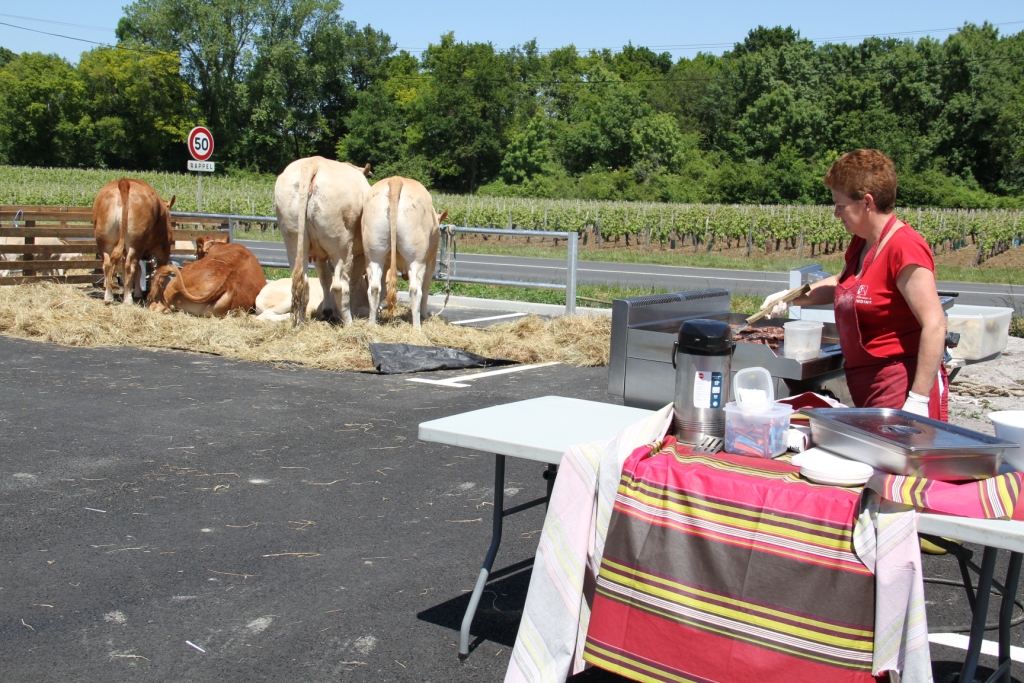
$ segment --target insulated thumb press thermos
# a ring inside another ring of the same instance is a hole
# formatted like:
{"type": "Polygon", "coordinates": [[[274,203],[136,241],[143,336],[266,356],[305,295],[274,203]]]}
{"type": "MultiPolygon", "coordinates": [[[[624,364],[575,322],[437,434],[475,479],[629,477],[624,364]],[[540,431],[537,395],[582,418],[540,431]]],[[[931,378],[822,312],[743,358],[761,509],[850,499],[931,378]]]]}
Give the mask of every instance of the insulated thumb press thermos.
{"type": "Polygon", "coordinates": [[[672,362],[676,373],[674,403],[675,410],[674,433],[679,441],[690,444],[700,444],[705,437],[723,438],[725,433],[725,405],[730,399],[731,373],[731,359],[735,344],[729,324],[725,321],[701,319],[683,321],[673,346],[672,362]]]}

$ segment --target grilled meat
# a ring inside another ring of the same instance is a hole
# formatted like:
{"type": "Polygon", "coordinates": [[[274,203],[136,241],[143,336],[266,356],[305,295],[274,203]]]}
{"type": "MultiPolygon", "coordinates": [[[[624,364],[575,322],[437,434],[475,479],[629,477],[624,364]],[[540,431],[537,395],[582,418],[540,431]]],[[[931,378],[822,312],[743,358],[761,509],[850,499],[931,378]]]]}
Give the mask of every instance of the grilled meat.
{"type": "Polygon", "coordinates": [[[744,324],[735,324],[730,326],[732,330],[734,340],[738,342],[764,344],[775,350],[784,342],[784,331],[783,327],[774,326],[766,327],[749,327],[744,324]]]}

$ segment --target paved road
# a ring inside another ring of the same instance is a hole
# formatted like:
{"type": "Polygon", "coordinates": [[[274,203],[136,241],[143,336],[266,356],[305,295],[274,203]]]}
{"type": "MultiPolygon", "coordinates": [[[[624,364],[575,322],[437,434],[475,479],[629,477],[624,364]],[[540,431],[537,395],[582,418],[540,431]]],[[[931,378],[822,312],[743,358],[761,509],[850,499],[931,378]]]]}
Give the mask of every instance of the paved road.
{"type": "MultiPolygon", "coordinates": [[[[606,368],[549,367],[477,380],[468,388],[448,388],[362,373],[338,373],[191,354],[126,348],[78,349],[0,337],[0,549],[0,680],[9,681],[363,682],[408,681],[482,682],[503,680],[531,573],[527,571],[490,583],[473,628],[475,650],[463,664],[456,658],[457,630],[489,538],[494,460],[488,454],[417,441],[417,423],[468,410],[550,394],[608,402],[606,368]]],[[[506,566],[535,553],[543,508],[508,517],[496,566],[506,566]]],[[[967,602],[962,589],[927,584],[929,626],[948,626],[966,620],[967,602]]],[[[510,458],[505,492],[511,506],[544,493],[541,466],[510,458]]],[[[933,646],[935,680],[955,671],[964,651],[933,646]]],[[[924,557],[925,575],[955,579],[959,571],[951,558],[924,557]]],[[[622,679],[593,670],[572,679],[573,683],[608,683],[622,679]]],[[[1024,628],[1013,630],[1012,644],[1024,646],[1024,628]]]]}
{"type": "MultiPolygon", "coordinates": [[[[578,265],[578,281],[582,284],[604,284],[646,288],[655,287],[678,291],[716,287],[726,288],[737,294],[765,295],[789,287],[788,273],[655,265],[580,261],[578,265]]],[[[464,254],[458,257],[456,273],[464,277],[500,279],[541,282],[565,282],[566,267],[563,261],[552,259],[464,254]]],[[[1024,286],[1013,285],[939,282],[939,290],[959,292],[958,304],[1013,307],[1018,314],[1024,314],[1024,286]]],[[[239,241],[254,252],[261,261],[286,261],[284,246],[277,242],[239,241]]]]}

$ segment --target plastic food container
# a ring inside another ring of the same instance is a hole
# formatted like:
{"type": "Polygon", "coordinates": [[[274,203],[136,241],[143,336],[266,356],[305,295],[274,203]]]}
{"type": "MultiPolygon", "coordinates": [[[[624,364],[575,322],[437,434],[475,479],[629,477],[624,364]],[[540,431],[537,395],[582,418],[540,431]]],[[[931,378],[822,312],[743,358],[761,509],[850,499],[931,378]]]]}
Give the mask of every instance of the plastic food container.
{"type": "Polygon", "coordinates": [[[987,357],[1006,349],[1009,328],[1013,312],[1013,308],[964,305],[956,304],[947,311],[947,331],[961,334],[959,344],[956,348],[949,349],[953,358],[968,360],[975,360],[987,357]]]}
{"type": "Polygon", "coordinates": [[[1007,448],[1003,453],[1003,460],[1016,470],[1024,472],[1024,411],[996,411],[988,415],[994,424],[995,436],[1009,442],[1017,443],[1019,447],[1015,449],[1007,448]]]}
{"type": "Polygon", "coordinates": [[[775,403],[761,413],[742,410],[734,401],[725,405],[726,422],[725,435],[725,451],[732,454],[764,457],[769,458],[778,456],[786,451],[787,445],[785,433],[789,427],[790,419],[793,408],[787,404],[775,403]]]}
{"type": "Polygon", "coordinates": [[[783,353],[784,357],[799,360],[808,360],[817,358],[820,352],[823,322],[815,321],[798,320],[784,323],[784,334],[783,353]]]}
{"type": "Polygon", "coordinates": [[[736,400],[737,407],[744,412],[762,412],[770,408],[774,402],[774,387],[771,375],[767,369],[760,367],[752,367],[737,371],[733,378],[733,390],[732,395],[736,400]]]}
{"type": "Polygon", "coordinates": [[[869,464],[877,469],[892,473],[945,481],[979,480],[995,476],[1005,452],[1018,451],[1016,444],[1010,441],[903,411],[887,408],[814,408],[801,411],[810,418],[811,438],[817,446],[841,456],[869,464]]]}

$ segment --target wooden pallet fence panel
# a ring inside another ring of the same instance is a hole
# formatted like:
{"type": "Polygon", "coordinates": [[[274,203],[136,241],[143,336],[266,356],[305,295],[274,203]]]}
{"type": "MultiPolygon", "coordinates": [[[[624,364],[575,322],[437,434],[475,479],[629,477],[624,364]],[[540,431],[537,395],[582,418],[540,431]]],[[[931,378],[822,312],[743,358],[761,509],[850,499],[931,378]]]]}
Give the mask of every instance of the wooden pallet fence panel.
{"type": "Polygon", "coordinates": [[[102,267],[102,260],[95,259],[47,260],[29,259],[31,260],[4,261],[0,263],[0,268],[10,270],[19,270],[26,271],[26,266],[31,264],[31,270],[77,269],[92,269],[102,267]]]}
{"type": "Polygon", "coordinates": [[[10,211],[0,210],[0,221],[5,224],[10,223],[16,220],[21,221],[54,222],[53,223],[69,222],[80,223],[92,223],[91,214],[70,214],[65,212],[53,211],[25,211],[20,217],[17,211],[10,211]]]}
{"type": "Polygon", "coordinates": [[[47,227],[37,227],[33,224],[22,227],[0,227],[0,236],[15,238],[95,238],[95,234],[90,227],[58,227],[54,225],[47,227]]]}
{"type": "Polygon", "coordinates": [[[96,244],[94,240],[82,240],[60,245],[4,245],[0,244],[0,254],[24,254],[49,255],[71,253],[94,253],[97,249],[96,244]]]}
{"type": "Polygon", "coordinates": [[[53,276],[22,276],[0,277],[0,286],[12,285],[29,284],[44,282],[54,282],[64,284],[90,284],[96,281],[100,277],[95,274],[81,274],[83,275],[53,276]]]}

